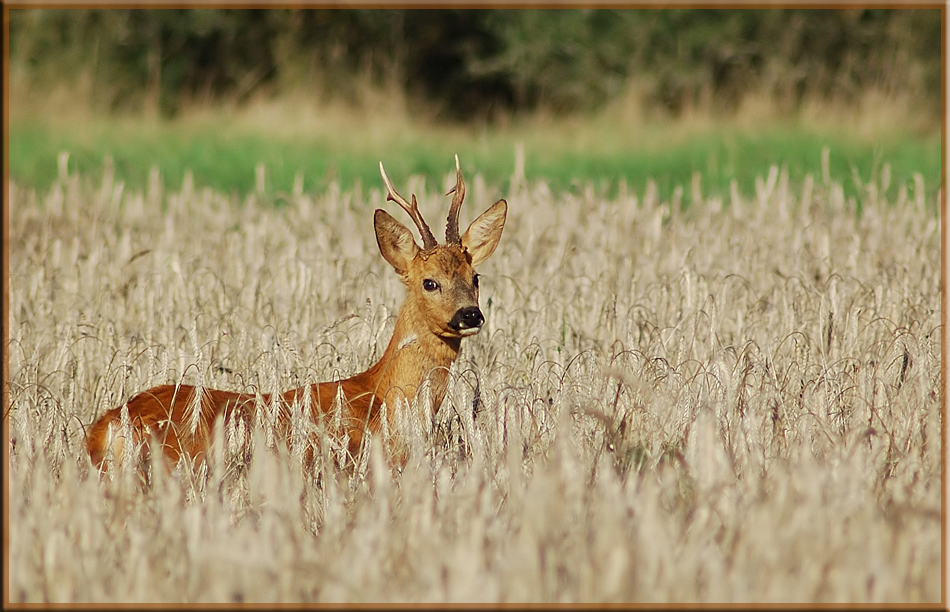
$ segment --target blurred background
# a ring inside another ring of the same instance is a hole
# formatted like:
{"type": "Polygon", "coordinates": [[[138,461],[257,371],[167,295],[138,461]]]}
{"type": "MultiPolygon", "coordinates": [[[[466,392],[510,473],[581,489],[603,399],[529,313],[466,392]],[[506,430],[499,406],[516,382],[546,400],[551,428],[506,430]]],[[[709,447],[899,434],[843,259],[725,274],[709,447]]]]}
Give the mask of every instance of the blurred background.
{"type": "Polygon", "coordinates": [[[832,171],[855,177],[854,184],[877,179],[884,167],[895,185],[920,172],[934,191],[940,179],[941,75],[941,14],[939,9],[794,9],[347,10],[299,9],[14,9],[9,11],[10,176],[16,181],[43,187],[56,179],[61,152],[69,152],[69,169],[94,174],[107,165],[131,186],[143,186],[154,167],[167,185],[179,185],[189,170],[197,184],[238,193],[254,190],[264,193],[377,183],[376,162],[382,158],[393,177],[417,174],[441,177],[452,169],[452,154],[503,190],[514,180],[545,180],[560,188],[641,189],[651,180],[664,193],[689,184],[698,173],[707,191],[727,193],[734,180],[744,192],[775,163],[794,176],[822,172],[822,150],[832,171]]]}

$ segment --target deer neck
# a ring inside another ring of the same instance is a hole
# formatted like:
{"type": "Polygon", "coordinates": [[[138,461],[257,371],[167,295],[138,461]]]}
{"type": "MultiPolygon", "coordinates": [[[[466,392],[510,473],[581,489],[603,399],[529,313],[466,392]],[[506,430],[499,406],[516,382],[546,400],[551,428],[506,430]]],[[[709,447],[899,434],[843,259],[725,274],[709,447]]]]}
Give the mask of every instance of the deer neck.
{"type": "Polygon", "coordinates": [[[412,403],[423,383],[428,382],[428,404],[425,408],[435,410],[443,399],[447,385],[449,369],[459,354],[461,339],[438,336],[430,330],[420,311],[411,301],[407,301],[398,315],[393,335],[383,355],[377,363],[361,375],[363,384],[372,388],[377,397],[391,407],[401,400],[412,403]]]}

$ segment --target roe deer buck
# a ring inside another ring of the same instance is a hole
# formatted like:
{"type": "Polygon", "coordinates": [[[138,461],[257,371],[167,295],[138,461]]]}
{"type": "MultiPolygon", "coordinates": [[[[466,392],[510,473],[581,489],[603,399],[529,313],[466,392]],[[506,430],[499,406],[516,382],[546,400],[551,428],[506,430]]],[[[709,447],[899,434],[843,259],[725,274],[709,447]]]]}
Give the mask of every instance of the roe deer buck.
{"type": "MultiPolygon", "coordinates": [[[[367,430],[375,435],[380,429],[383,404],[391,420],[395,412],[412,406],[418,391],[427,380],[428,393],[415,405],[422,410],[437,410],[445,394],[449,369],[459,353],[461,338],[477,333],[485,320],[478,306],[478,277],[473,268],[492,254],[499,242],[507,215],[507,201],[499,200],[473,222],[463,235],[459,235],[458,216],[466,190],[456,155],[457,185],[445,195],[454,194],[448,215],[444,245],[439,245],[419,212],[415,195],[410,203],[396,192],[381,163],[380,172],[388,193],[386,198],[397,203],[409,214],[421,234],[423,245],[420,249],[409,230],[381,208],[374,213],[375,234],[382,255],[409,290],[396,320],[393,336],[380,360],[367,370],[349,378],[301,387],[280,394],[278,421],[280,435],[289,436],[289,406],[309,406],[312,421],[339,422],[335,431],[328,427],[329,434],[348,441],[349,453],[356,458],[367,430]],[[325,418],[331,410],[339,410],[340,419],[325,418]]],[[[90,429],[86,447],[95,466],[101,469],[108,454],[121,458],[124,444],[130,442],[144,454],[151,438],[161,444],[165,456],[175,465],[184,453],[198,460],[207,452],[216,418],[228,419],[237,409],[245,417],[255,411],[255,395],[181,385],[159,385],[135,395],[125,405],[104,413],[90,429]],[[132,440],[124,440],[121,432],[126,408],[132,440]]],[[[400,463],[406,459],[390,446],[390,460],[400,463]]],[[[263,404],[271,406],[272,397],[262,394],[263,404]]]]}

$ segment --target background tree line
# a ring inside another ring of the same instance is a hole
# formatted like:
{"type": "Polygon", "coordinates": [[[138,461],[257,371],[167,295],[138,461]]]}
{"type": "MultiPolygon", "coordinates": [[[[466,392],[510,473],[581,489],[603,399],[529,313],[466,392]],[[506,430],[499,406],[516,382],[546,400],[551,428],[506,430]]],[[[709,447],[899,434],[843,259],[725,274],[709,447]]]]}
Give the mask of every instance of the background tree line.
{"type": "Polygon", "coordinates": [[[482,119],[543,108],[557,113],[591,110],[635,86],[649,105],[675,114],[693,104],[729,111],[750,92],[765,93],[790,111],[810,96],[851,103],[870,88],[913,96],[932,113],[941,103],[941,14],[939,9],[845,9],[675,10],[539,9],[335,10],[331,9],[251,9],[16,9],[10,11],[10,66],[31,89],[80,77],[89,79],[96,105],[109,109],[152,108],[170,116],[192,101],[243,101],[253,96],[315,90],[324,96],[355,100],[365,85],[400,90],[409,102],[445,119],[482,119]]]}

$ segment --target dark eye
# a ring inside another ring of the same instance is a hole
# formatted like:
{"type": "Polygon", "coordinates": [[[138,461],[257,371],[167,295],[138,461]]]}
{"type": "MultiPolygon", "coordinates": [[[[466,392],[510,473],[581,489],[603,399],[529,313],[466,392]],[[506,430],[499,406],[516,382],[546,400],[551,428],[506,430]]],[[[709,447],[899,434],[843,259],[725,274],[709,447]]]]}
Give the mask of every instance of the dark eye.
{"type": "Polygon", "coordinates": [[[435,281],[431,279],[425,279],[423,282],[423,287],[425,290],[430,292],[439,289],[439,284],[435,281]]]}
{"type": "Polygon", "coordinates": [[[478,289],[479,285],[479,274],[474,274],[472,282],[475,289],[478,289]]]}

